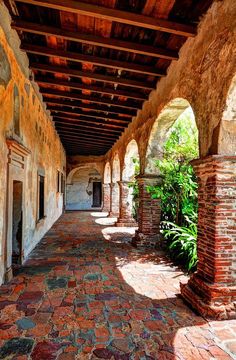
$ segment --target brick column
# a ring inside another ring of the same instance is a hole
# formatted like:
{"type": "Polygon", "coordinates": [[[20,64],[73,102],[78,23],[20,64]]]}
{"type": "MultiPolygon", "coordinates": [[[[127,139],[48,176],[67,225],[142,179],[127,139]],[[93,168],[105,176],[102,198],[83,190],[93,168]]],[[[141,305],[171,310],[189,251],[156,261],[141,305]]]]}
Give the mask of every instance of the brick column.
{"type": "Polygon", "coordinates": [[[111,191],[110,184],[103,184],[103,206],[102,211],[105,212],[109,212],[111,207],[111,191]]]}
{"type": "Polygon", "coordinates": [[[201,160],[194,161],[193,165],[197,174],[199,187],[198,192],[199,209],[198,212],[198,261],[197,272],[193,274],[186,286],[181,283],[181,292],[184,299],[203,316],[218,319],[223,319],[236,318],[236,156],[221,156],[214,155],[201,160]]]}
{"type": "Polygon", "coordinates": [[[147,190],[147,186],[152,186],[160,184],[161,180],[159,176],[146,174],[136,177],[138,183],[139,191],[139,197],[138,220],[138,228],[132,241],[133,245],[137,246],[152,247],[160,247],[160,231],[161,209],[161,203],[160,199],[152,199],[150,195],[147,190]]]}
{"type": "Polygon", "coordinates": [[[137,226],[137,224],[132,215],[132,208],[133,202],[132,193],[133,189],[128,186],[130,182],[126,181],[119,181],[118,183],[120,187],[120,211],[118,221],[117,220],[116,226],[123,227],[129,227],[137,226]]]}
{"type": "Polygon", "coordinates": [[[116,183],[111,183],[110,186],[110,206],[109,217],[118,217],[119,215],[119,185],[116,183]]]}

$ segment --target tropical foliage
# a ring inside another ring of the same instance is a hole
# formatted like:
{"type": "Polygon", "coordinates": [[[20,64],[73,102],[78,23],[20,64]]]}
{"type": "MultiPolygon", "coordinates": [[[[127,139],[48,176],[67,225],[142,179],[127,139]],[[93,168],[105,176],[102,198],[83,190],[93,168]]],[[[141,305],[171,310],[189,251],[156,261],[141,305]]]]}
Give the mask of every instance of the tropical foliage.
{"type": "Polygon", "coordinates": [[[197,233],[197,184],[194,172],[190,162],[193,159],[198,157],[198,134],[192,110],[189,108],[180,116],[170,130],[168,138],[165,144],[161,160],[157,160],[156,164],[159,173],[162,178],[162,183],[157,186],[147,188],[153,198],[160,198],[162,209],[162,233],[167,241],[169,252],[174,259],[180,262],[191,272],[195,269],[197,261],[196,243],[197,233]]]}

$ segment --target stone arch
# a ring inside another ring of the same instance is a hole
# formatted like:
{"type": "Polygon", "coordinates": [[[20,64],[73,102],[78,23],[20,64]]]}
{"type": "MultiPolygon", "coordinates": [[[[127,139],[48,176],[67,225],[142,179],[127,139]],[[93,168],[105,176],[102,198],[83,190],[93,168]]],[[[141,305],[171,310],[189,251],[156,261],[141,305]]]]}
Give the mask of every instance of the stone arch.
{"type": "Polygon", "coordinates": [[[121,177],[120,161],[119,156],[120,155],[116,154],[113,160],[112,165],[112,182],[114,183],[118,181],[120,181],[121,177]]]}
{"type": "MultiPolygon", "coordinates": [[[[175,122],[185,111],[189,111],[191,116],[195,117],[191,106],[188,100],[181,98],[176,98],[172,100],[164,107],[155,121],[151,131],[147,147],[145,169],[145,173],[150,174],[154,174],[158,171],[155,165],[155,160],[162,158],[163,154],[163,148],[166,141],[169,135],[169,131],[175,122]]],[[[195,120],[196,126],[197,124],[195,120]]]]}
{"type": "Polygon", "coordinates": [[[100,170],[98,168],[96,164],[94,164],[90,163],[92,164],[87,164],[78,166],[72,169],[67,176],[66,183],[67,184],[71,184],[75,173],[79,170],[84,169],[89,169],[94,168],[100,175],[100,170]]]}
{"type": "MultiPolygon", "coordinates": [[[[75,168],[71,170],[67,177],[66,202],[66,210],[91,210],[95,207],[94,202],[94,183],[101,183],[102,177],[100,172],[97,168],[95,164],[85,164],[87,165],[82,165],[75,168]]],[[[101,207],[101,200],[100,205],[101,207]]]]}
{"type": "Polygon", "coordinates": [[[103,178],[104,184],[110,184],[111,182],[111,167],[110,162],[107,162],[104,169],[104,176],[103,178]]]}
{"type": "Polygon", "coordinates": [[[18,87],[15,84],[14,86],[14,90],[13,92],[14,100],[13,107],[14,105],[13,114],[13,129],[15,135],[20,136],[20,99],[18,87]]]}
{"type": "Polygon", "coordinates": [[[113,159],[112,164],[112,174],[111,193],[111,211],[110,216],[114,217],[118,217],[119,213],[120,205],[120,188],[118,182],[119,182],[121,178],[120,161],[118,153],[116,153],[113,159]]]}
{"type": "Polygon", "coordinates": [[[124,164],[122,174],[122,180],[126,181],[130,181],[134,179],[136,167],[136,165],[139,165],[139,161],[140,159],[139,154],[139,150],[137,142],[133,138],[128,144],[126,148],[126,151],[124,159],[124,164]],[[137,163],[133,162],[137,160],[137,163]]]}
{"type": "Polygon", "coordinates": [[[216,130],[220,134],[217,136],[213,136],[213,139],[217,139],[217,143],[215,146],[217,149],[216,153],[222,155],[236,155],[236,73],[231,82],[228,93],[222,117],[218,131],[216,130]]]}

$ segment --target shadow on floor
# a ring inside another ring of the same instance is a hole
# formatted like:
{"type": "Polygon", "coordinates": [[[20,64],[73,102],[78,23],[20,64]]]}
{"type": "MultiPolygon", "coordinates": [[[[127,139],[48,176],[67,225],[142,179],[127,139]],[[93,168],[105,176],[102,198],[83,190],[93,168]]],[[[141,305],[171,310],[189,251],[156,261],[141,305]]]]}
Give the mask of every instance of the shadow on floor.
{"type": "Polygon", "coordinates": [[[135,229],[122,229],[112,227],[111,219],[106,219],[104,214],[99,217],[86,212],[70,212],[63,215],[46,235],[23,266],[19,268],[12,282],[0,288],[0,307],[1,311],[0,326],[0,359],[31,359],[35,360],[48,359],[87,359],[144,360],[161,359],[165,360],[184,359],[232,359],[215,342],[210,326],[205,320],[191,311],[182,301],[179,296],[179,279],[187,281],[180,270],[175,267],[161,254],[136,250],[129,243],[135,229]]]}

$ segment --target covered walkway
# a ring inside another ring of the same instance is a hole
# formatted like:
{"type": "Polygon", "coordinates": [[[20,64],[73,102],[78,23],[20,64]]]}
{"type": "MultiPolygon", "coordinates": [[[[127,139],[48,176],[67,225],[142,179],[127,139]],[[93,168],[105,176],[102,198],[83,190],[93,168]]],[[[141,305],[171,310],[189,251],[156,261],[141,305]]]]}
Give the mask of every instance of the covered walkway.
{"type": "Polygon", "coordinates": [[[113,218],[107,218],[105,213],[93,212],[68,212],[59,219],[38,245],[24,265],[18,269],[11,283],[0,288],[0,307],[1,311],[0,326],[0,359],[32,359],[36,360],[47,359],[113,359],[117,360],[186,359],[218,359],[226,360],[236,358],[236,320],[216,322],[208,322],[191,311],[182,301],[179,295],[179,281],[186,282],[187,278],[160,253],[155,253],[151,250],[136,250],[128,243],[134,233],[134,228],[123,228],[113,227],[113,218]]]}

